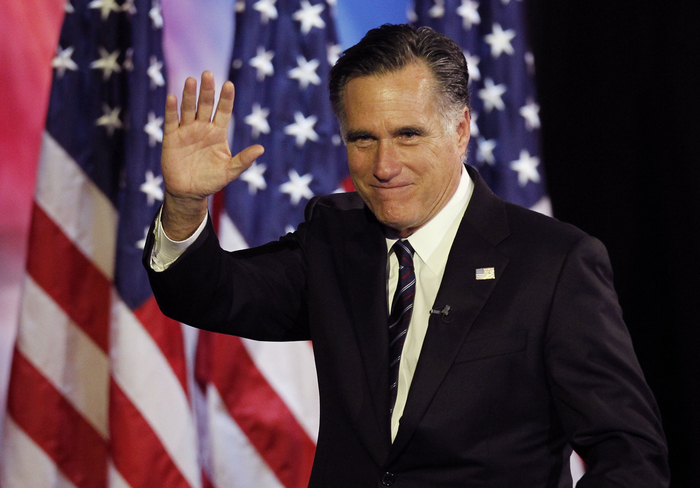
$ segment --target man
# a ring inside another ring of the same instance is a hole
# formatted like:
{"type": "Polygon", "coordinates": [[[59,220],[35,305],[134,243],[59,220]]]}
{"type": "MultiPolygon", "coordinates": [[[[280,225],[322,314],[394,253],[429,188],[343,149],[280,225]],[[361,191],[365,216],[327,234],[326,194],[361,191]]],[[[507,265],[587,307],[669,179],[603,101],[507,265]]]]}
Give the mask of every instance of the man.
{"type": "Polygon", "coordinates": [[[225,135],[233,103],[233,85],[225,83],[212,121],[214,86],[210,73],[204,73],[198,107],[195,100],[195,80],[186,81],[180,121],[174,96],[167,99],[162,162],[167,197],[143,255],[155,294],[165,314],[199,328],[264,340],[313,340],[319,383],[322,416],[310,487],[555,487],[572,485],[567,462],[572,446],[588,465],[579,487],[667,487],[667,450],[656,406],[638,364],[613,290],[610,266],[602,244],[573,227],[507,203],[491,193],[475,170],[462,164],[469,138],[468,72],[461,50],[449,39],[428,29],[383,25],[343,54],[331,73],[331,97],[347,147],[349,167],[357,192],[313,199],[297,231],[260,248],[234,253],[222,252],[207,216],[206,198],[243,172],[264,149],[253,145],[231,159],[225,135]]]}

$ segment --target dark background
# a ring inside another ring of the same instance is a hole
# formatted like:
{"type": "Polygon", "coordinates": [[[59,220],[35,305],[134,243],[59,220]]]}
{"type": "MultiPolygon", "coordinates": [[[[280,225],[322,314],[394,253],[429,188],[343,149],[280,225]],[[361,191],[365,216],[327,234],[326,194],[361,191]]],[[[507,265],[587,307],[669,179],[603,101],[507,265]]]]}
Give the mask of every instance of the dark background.
{"type": "Polygon", "coordinates": [[[568,2],[560,0],[530,0],[530,34],[537,63],[538,88],[541,110],[543,156],[555,217],[574,224],[605,242],[614,268],[616,288],[642,367],[659,404],[669,445],[673,488],[700,487],[700,260],[700,123],[697,68],[700,63],[700,25],[695,2],[568,2]]]}

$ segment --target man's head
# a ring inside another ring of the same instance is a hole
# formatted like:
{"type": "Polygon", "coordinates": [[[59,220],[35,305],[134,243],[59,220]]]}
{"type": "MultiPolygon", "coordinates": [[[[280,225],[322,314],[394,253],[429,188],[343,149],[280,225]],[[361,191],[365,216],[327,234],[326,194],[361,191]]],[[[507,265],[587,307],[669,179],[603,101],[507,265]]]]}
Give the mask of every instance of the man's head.
{"type": "Polygon", "coordinates": [[[349,167],[355,188],[378,220],[405,238],[432,219],[445,205],[455,192],[460,180],[462,161],[469,139],[469,120],[466,64],[461,50],[449,39],[428,29],[415,30],[407,26],[384,26],[370,32],[358,45],[348,50],[331,72],[331,97],[340,120],[343,137],[347,145],[349,167]]]}

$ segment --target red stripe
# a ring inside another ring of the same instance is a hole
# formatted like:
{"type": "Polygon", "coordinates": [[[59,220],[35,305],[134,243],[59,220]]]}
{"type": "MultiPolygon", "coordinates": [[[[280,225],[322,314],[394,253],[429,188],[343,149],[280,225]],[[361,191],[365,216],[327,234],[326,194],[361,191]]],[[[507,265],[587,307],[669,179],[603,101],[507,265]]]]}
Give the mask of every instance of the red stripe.
{"type": "Polygon", "coordinates": [[[224,191],[222,190],[213,195],[211,202],[211,218],[216,232],[218,233],[220,224],[220,220],[223,212],[224,202],[224,191]]]}
{"type": "Polygon", "coordinates": [[[107,484],[107,443],[102,437],[62,395],[16,348],[12,363],[12,370],[8,395],[8,413],[19,427],[54,461],[61,472],[78,488],[104,488],[107,484]]]}
{"type": "Polygon", "coordinates": [[[205,471],[202,471],[202,488],[216,488],[215,486],[205,471]]]}
{"type": "MultiPolygon", "coordinates": [[[[157,487],[180,488],[190,488],[189,483],[174,463],[158,437],[151,427],[130,400],[112,379],[110,383],[110,412],[109,419],[111,440],[110,447],[111,454],[114,465],[126,482],[133,488],[150,488],[157,487]]],[[[197,446],[191,446],[193,450],[197,446]]]]}
{"type": "Polygon", "coordinates": [[[161,350],[179,381],[186,395],[188,395],[187,370],[183,332],[180,323],[163,315],[158,306],[154,297],[152,297],[140,307],[134,311],[136,317],[151,336],[161,350]]]}
{"type": "Polygon", "coordinates": [[[305,488],[308,484],[315,451],[315,444],[301,426],[285,404],[259,371],[239,338],[226,335],[201,332],[199,337],[196,368],[200,384],[208,379],[214,384],[226,405],[231,416],[245,434],[267,464],[286,488],[305,488]]]}
{"type": "Polygon", "coordinates": [[[355,191],[355,189],[354,185],[350,176],[348,176],[342,181],[341,186],[346,192],[350,192],[355,191]]]}
{"type": "Polygon", "coordinates": [[[33,207],[27,266],[27,272],[36,282],[103,351],[108,352],[109,323],[111,294],[110,289],[110,281],[93,265],[40,207],[35,203],[33,207]]]}
{"type": "Polygon", "coordinates": [[[206,396],[207,384],[212,380],[214,373],[214,362],[212,341],[215,341],[215,334],[207,331],[199,330],[198,337],[197,348],[195,357],[194,378],[202,393],[206,396]]]}

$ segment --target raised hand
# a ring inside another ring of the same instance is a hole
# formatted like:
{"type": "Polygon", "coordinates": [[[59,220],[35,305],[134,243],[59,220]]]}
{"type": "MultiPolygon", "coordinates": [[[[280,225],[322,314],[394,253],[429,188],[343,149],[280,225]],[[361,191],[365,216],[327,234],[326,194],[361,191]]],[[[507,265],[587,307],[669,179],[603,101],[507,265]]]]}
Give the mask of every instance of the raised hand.
{"type": "Polygon", "coordinates": [[[166,102],[161,164],[165,187],[165,198],[162,220],[164,230],[171,239],[180,240],[192,234],[205,217],[207,210],[207,197],[218,191],[248,168],[264,151],[261,145],[250,146],[232,157],[227,139],[228,127],[232,112],[234,99],[234,86],[229,80],[223,85],[218,104],[214,113],[215,88],[213,74],[207,71],[202,74],[199,101],[196,97],[196,81],[193,77],[186,80],[181,105],[181,117],[178,117],[177,100],[174,95],[168,95],[166,102]]]}

